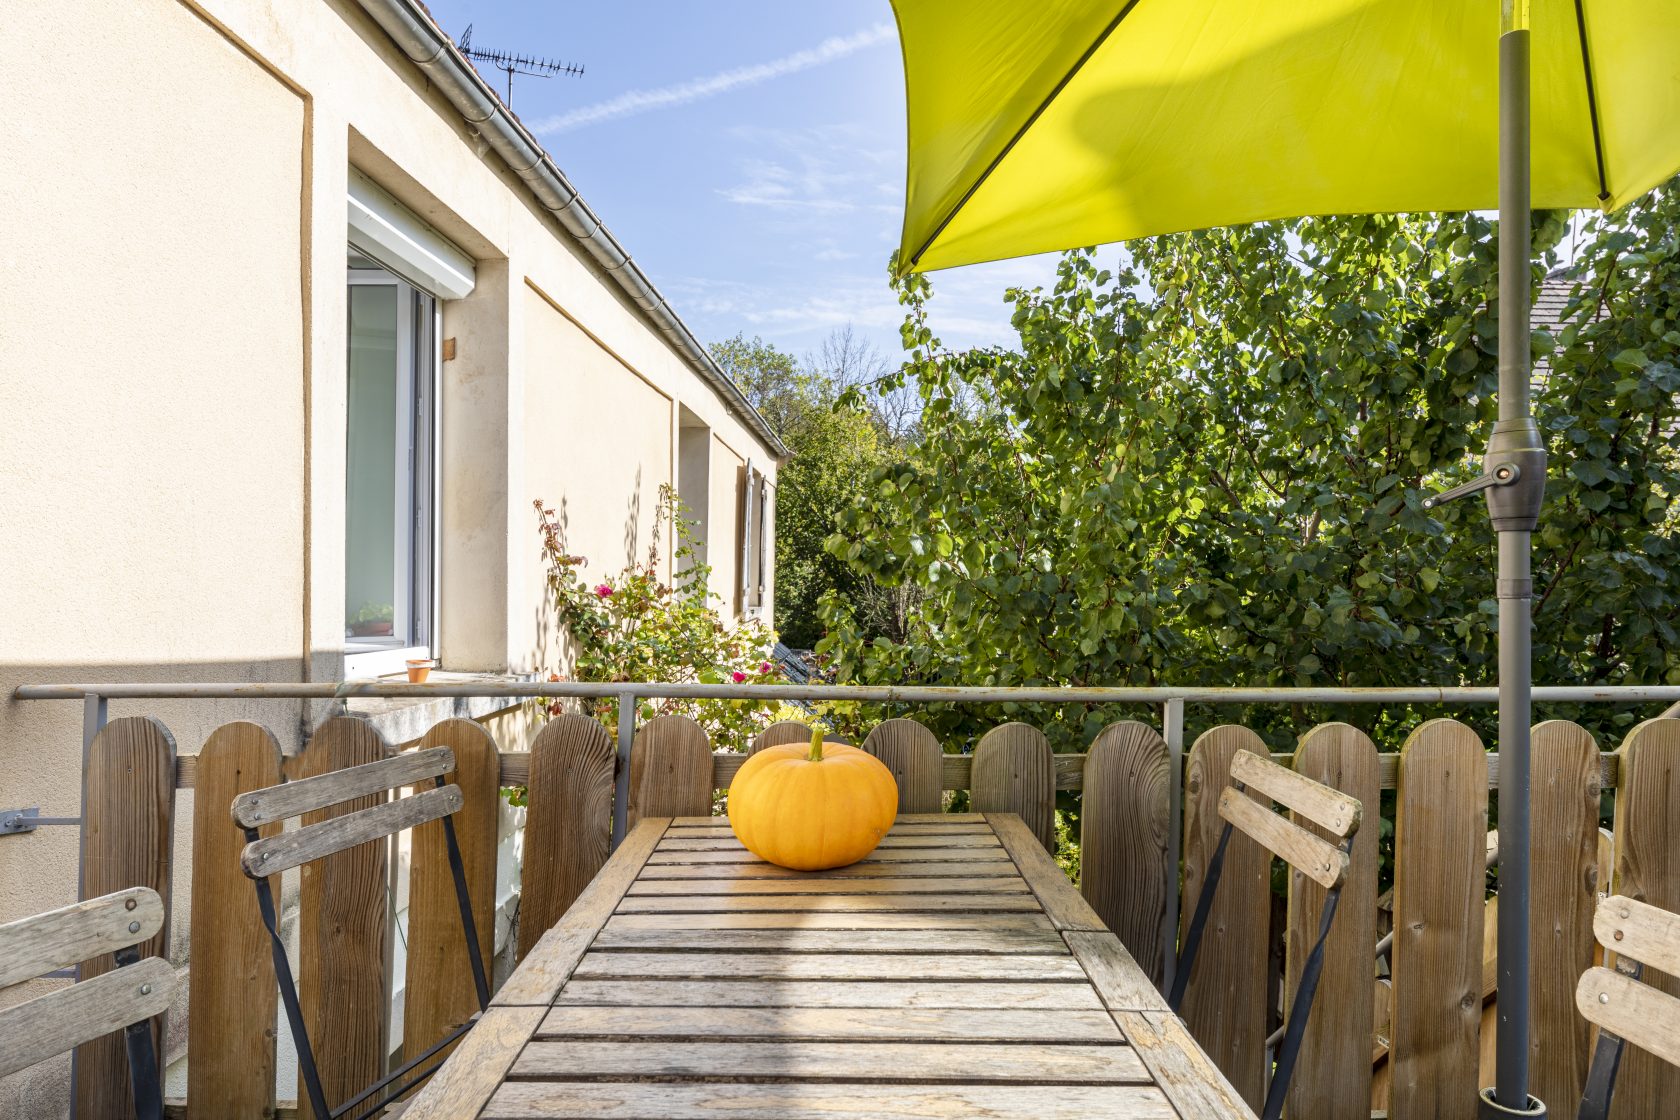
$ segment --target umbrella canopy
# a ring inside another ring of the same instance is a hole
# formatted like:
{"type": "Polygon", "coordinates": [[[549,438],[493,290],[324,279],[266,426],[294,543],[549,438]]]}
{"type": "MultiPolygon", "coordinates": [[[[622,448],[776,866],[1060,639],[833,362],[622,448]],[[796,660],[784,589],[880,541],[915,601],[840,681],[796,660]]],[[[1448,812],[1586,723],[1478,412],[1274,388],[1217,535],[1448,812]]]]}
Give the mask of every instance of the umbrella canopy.
{"type": "MultiPolygon", "coordinates": [[[[1488,209],[1497,202],[1499,0],[1136,0],[1108,3],[1073,0],[896,0],[908,95],[908,189],[899,263],[917,271],[1211,226],[1316,214],[1488,209]]],[[[1680,168],[1680,5],[1669,0],[1535,0],[1531,21],[1533,205],[1544,207],[1619,207],[1680,168]]]]}
{"type": "MultiPolygon", "coordinates": [[[[1530,410],[1528,213],[1532,207],[1617,207],[1680,169],[1680,0],[1032,0],[894,0],[904,52],[909,116],[908,185],[899,270],[920,271],[1177,231],[1304,215],[1500,208],[1499,408],[1482,477],[1436,499],[1484,492],[1498,537],[1501,838],[1497,1085],[1483,1092],[1483,1114],[1542,1116],[1545,1108],[1527,1093],[1531,668],[1531,535],[1541,512],[1547,452],[1530,410]]],[[[1263,1112],[1271,1120],[1281,1114],[1288,1039],[1263,1112]]]]}

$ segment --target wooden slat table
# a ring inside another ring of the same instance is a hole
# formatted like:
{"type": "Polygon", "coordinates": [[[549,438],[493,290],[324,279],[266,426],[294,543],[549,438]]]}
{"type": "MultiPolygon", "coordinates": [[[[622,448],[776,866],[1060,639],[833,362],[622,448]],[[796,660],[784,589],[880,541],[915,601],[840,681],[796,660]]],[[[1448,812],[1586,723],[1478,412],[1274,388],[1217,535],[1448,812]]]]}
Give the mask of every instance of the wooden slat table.
{"type": "Polygon", "coordinates": [[[1253,1117],[1117,940],[1104,926],[1018,817],[1008,814],[929,814],[902,816],[871,858],[850,867],[823,873],[788,872],[756,860],[738,844],[721,818],[644,819],[558,924],[546,933],[493,1000],[492,1006],[416,1100],[404,1120],[535,1117],[698,1120],[982,1118],[1188,1120],[1253,1117]]]}

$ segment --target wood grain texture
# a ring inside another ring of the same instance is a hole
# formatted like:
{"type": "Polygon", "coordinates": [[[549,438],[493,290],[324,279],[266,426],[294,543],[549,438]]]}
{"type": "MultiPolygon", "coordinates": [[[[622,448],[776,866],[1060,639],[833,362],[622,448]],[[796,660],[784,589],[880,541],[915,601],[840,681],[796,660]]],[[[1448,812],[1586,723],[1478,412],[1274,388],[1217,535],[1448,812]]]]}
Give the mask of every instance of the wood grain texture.
{"type": "Polygon", "coordinates": [[[965,952],[903,953],[884,961],[879,953],[788,953],[779,949],[722,953],[698,951],[666,952],[602,950],[588,952],[572,974],[576,980],[621,980],[666,979],[752,981],[779,980],[830,981],[891,979],[1060,982],[1085,982],[1087,977],[1079,962],[1065,952],[1036,955],[982,955],[965,952]]]}
{"type": "Polygon", "coordinates": [[[1591,1054],[1591,1028],[1576,1012],[1572,996],[1577,979],[1593,962],[1592,922],[1599,892],[1609,885],[1600,880],[1597,859],[1601,769],[1597,744],[1587,731],[1567,721],[1548,721],[1533,728],[1531,741],[1530,1020],[1530,1091],[1562,1112],[1565,1102],[1579,1102],[1591,1054]]]}
{"type": "Polygon", "coordinates": [[[1168,1008],[1165,999],[1114,934],[1106,932],[1068,930],[1063,933],[1065,943],[1109,1011],[1135,1010],[1166,1012],[1168,1008]]]}
{"type": "Polygon", "coordinates": [[[1037,1086],[1001,1085],[762,1084],[746,1083],[607,1084],[587,1082],[514,1081],[503,1084],[481,1114],[484,1120],[543,1117],[590,1118],[594,1120],[712,1120],[827,1120],[846,1114],[878,1120],[922,1120],[930,1116],[962,1117],[966,1120],[1088,1120],[1093,1116],[1119,1117],[1125,1120],[1179,1120],[1179,1116],[1158,1089],[1151,1086],[1060,1086],[1052,1094],[1037,1086]]]}
{"type": "MultiPolygon", "coordinates": [[[[1372,951],[1375,941],[1380,829],[1372,822],[1355,834],[1337,911],[1326,947],[1321,979],[1285,1104],[1289,1114],[1306,1117],[1360,1116],[1370,1109],[1372,1076],[1370,1028],[1373,1021],[1374,977],[1372,951]]],[[[1380,803],[1380,766],[1375,747],[1364,733],[1347,724],[1333,723],[1313,728],[1298,744],[1293,771],[1302,779],[1336,790],[1374,816],[1380,803]]],[[[1327,891],[1304,875],[1292,874],[1289,879],[1285,977],[1286,1008],[1292,1007],[1303,965],[1317,937],[1327,891]]],[[[1328,840],[1333,833],[1297,815],[1296,824],[1328,840]]]]}
{"type": "Polygon", "coordinates": [[[552,1008],[538,1029],[537,1037],[631,1037],[709,1039],[802,1039],[928,1041],[1115,1042],[1122,1036],[1111,1018],[1104,1011],[1001,1009],[983,1011],[943,1008],[776,1008],[724,1006],[667,1008],[652,1016],[643,1008],[605,1007],[552,1008]]]}
{"type": "Polygon", "coordinates": [[[527,1046],[510,1073],[517,1078],[729,1077],[739,1079],[866,1082],[890,1079],[923,1082],[992,1083],[996,1082],[1149,1083],[1150,1077],[1132,1048],[1122,1045],[1001,1043],[807,1042],[635,1042],[535,1041],[527,1046]]]}
{"type": "Polygon", "coordinates": [[[942,802],[943,752],[938,739],[928,728],[911,719],[889,719],[873,727],[861,747],[881,760],[892,773],[898,789],[900,813],[937,813],[942,802]]]}
{"type": "Polygon", "coordinates": [[[1040,902],[1031,894],[802,894],[798,895],[749,895],[627,896],[616,909],[619,915],[692,913],[849,912],[902,912],[927,911],[1040,912],[1040,902]]]}
{"type": "MultiPolygon", "coordinates": [[[[1253,1120],[1254,1115],[1234,1086],[1197,1046],[1179,1019],[1169,1013],[1120,1012],[1114,1015],[1126,1038],[1183,1120],[1253,1120]]],[[[1362,1117],[1368,1114],[1363,1107],[1358,1115],[1362,1117]]]]}
{"type": "MultiPolygon", "coordinates": [[[[1581,976],[1576,993],[1576,1002],[1582,1016],[1669,1065],[1680,1066],[1680,1000],[1611,969],[1596,966],[1581,976]]],[[[1632,1103],[1643,1110],[1662,1103],[1637,1099],[1632,1103]]],[[[1617,1096],[1626,1089],[1617,1084],[1617,1096]]]]}
{"type": "Polygon", "coordinates": [[[1327,787],[1273,761],[1269,757],[1241,750],[1233,759],[1232,778],[1256,789],[1292,811],[1296,818],[1310,821],[1334,839],[1344,838],[1358,830],[1363,810],[1359,801],[1337,790],[1327,787]]]}
{"type": "Polygon", "coordinates": [[[1170,754],[1156,729],[1135,721],[1122,721],[1106,727],[1093,742],[1085,765],[1081,806],[1080,891],[1153,982],[1159,985],[1164,975],[1166,947],[1162,937],[1169,881],[1176,887],[1176,857],[1169,849],[1170,809],[1170,754]]]}
{"type": "Polygon", "coordinates": [[[783,954],[948,954],[972,962],[997,954],[1052,954],[1062,952],[1063,942],[1050,928],[1014,930],[940,929],[868,930],[855,931],[802,928],[774,929],[647,929],[608,925],[595,939],[594,950],[675,950],[709,952],[771,952],[783,954]]]}
{"type": "Polygon", "coordinates": [[[348,800],[425,782],[452,769],[454,761],[445,747],[430,750],[407,752],[371,763],[292,781],[266,789],[241,794],[233,802],[232,815],[236,824],[248,827],[279,821],[348,800]]]}
{"type": "Polygon", "coordinates": [[[462,806],[462,795],[455,786],[427,790],[323,821],[315,825],[287,831],[249,843],[240,858],[247,875],[257,878],[323,859],[359,846],[385,840],[398,833],[455,812],[462,806]]]}
{"type": "Polygon", "coordinates": [[[646,818],[631,830],[598,875],[593,878],[559,920],[546,930],[513,974],[492,999],[493,1006],[547,1005],[555,996],[628,889],[669,825],[666,818],[646,818]]]}
{"type": "Polygon", "coordinates": [[[1054,847],[1054,815],[1056,782],[1051,747],[1042,732],[1023,723],[1006,723],[985,733],[975,748],[971,781],[971,804],[976,810],[987,813],[1009,813],[1019,816],[1047,851],[1054,847]]]}
{"type": "Polygon", "coordinates": [[[807,724],[791,720],[782,720],[772,724],[756,734],[748,746],[745,754],[748,758],[769,746],[801,744],[809,744],[813,729],[807,724]]]}
{"type": "MultiPolygon", "coordinates": [[[[1223,871],[1186,991],[1181,1015],[1188,1029],[1248,1104],[1257,1109],[1263,1098],[1266,1019],[1267,932],[1270,920],[1270,853],[1240,832],[1234,830],[1226,852],[1223,871]]],[[[1264,744],[1252,730],[1228,724],[1211,729],[1198,738],[1190,751],[1184,788],[1186,802],[1183,816],[1184,874],[1180,924],[1181,944],[1193,917],[1208,867],[1224,825],[1217,809],[1220,793],[1228,787],[1231,763],[1238,749],[1264,753],[1264,744]]]]}
{"type": "Polygon", "coordinates": [[[796,871],[762,863],[657,864],[648,866],[638,881],[638,893],[651,893],[657,884],[669,884],[686,880],[721,880],[739,881],[750,879],[778,880],[816,883],[840,879],[891,878],[943,878],[977,879],[990,877],[1016,879],[1019,875],[1012,860],[1000,852],[998,857],[968,861],[859,863],[817,872],[796,871]]]}
{"type": "MultiPolygon", "coordinates": [[[[79,897],[89,899],[131,887],[148,887],[160,895],[168,911],[171,884],[176,745],[170,732],[158,721],[144,717],[125,717],[111,720],[91,742],[83,780],[82,871],[79,897]]],[[[124,1120],[134,1114],[123,1036],[114,1033],[77,1047],[73,1096],[77,1116],[124,1120]]],[[[167,916],[164,927],[137,948],[142,957],[167,957],[169,953],[167,916]]],[[[113,956],[104,953],[81,964],[79,978],[87,981],[116,968],[113,956]]],[[[154,1021],[154,1037],[161,1045],[162,1015],[154,1021]]]]}
{"type": "Polygon", "coordinates": [[[616,758],[612,741],[598,720],[570,713],[548,720],[531,746],[524,859],[518,926],[518,958],[523,959],[537,942],[559,920],[607,862],[610,852],[612,807],[616,758]]]}
{"type": "Polygon", "coordinates": [[[0,925],[0,989],[37,977],[42,974],[145,941],[160,931],[165,917],[162,898],[150,888],[134,887],[0,925]]]}
{"type": "Polygon", "coordinates": [[[1221,792],[1218,808],[1219,815],[1297,871],[1328,889],[1338,886],[1347,872],[1348,856],[1335,846],[1240,793],[1232,786],[1221,792]]]}
{"type": "MultiPolygon", "coordinates": [[[[1001,846],[996,837],[985,830],[935,835],[905,835],[892,830],[883,836],[876,851],[908,848],[957,849],[995,849],[1001,846]]],[[[684,834],[668,835],[661,845],[661,853],[684,852],[747,852],[733,834],[718,837],[700,836],[690,838],[687,834],[700,830],[684,830],[684,834]]]]}
{"type": "Polygon", "coordinates": [[[655,880],[637,881],[628,893],[630,897],[669,895],[720,895],[757,896],[779,894],[823,894],[827,893],[896,894],[971,892],[978,895],[1003,893],[1026,894],[1029,887],[1018,877],[955,878],[947,877],[897,877],[893,878],[852,876],[808,879],[770,878],[655,880]]]}
{"type": "MultiPolygon", "coordinates": [[[[153,956],[0,1011],[0,1078],[93,1039],[114,1035],[121,1041],[123,1027],[163,1013],[173,999],[176,983],[173,970],[165,960],[153,956]]],[[[131,1091],[126,1108],[132,1113],[133,1104],[131,1091]]],[[[109,1117],[119,1113],[95,1114],[109,1117]]]]}
{"type": "MultiPolygon", "coordinates": [[[[278,998],[269,938],[261,922],[253,883],[243,872],[238,859],[245,843],[243,831],[230,820],[230,805],[242,794],[275,786],[281,781],[281,749],[268,729],[250,722],[234,722],[214,730],[197,756],[197,780],[193,799],[192,954],[188,980],[192,1023],[188,1035],[188,1115],[205,1120],[257,1120],[270,1114],[276,1097],[275,1030],[278,998]]],[[[271,837],[281,829],[278,822],[261,826],[258,834],[271,837]]],[[[278,898],[280,878],[269,878],[278,898]]]]}
{"type": "Polygon", "coordinates": [[[407,1120],[467,1120],[478,1115],[546,1013],[543,1007],[492,1007],[456,1046],[450,1060],[424,1085],[402,1116],[407,1120]]]}
{"type": "Polygon", "coordinates": [[[1598,907],[1594,920],[1594,936],[1606,948],[1612,950],[1620,957],[1639,962],[1672,975],[1680,974],[1680,915],[1654,907],[1622,895],[1614,895],[1603,900],[1598,907]]]}
{"type": "Polygon", "coordinates": [[[1055,928],[1041,912],[1004,913],[956,910],[929,910],[901,912],[842,911],[808,911],[725,913],[653,913],[613,915],[608,921],[606,929],[677,930],[956,930],[1049,930],[1055,928]]]}
{"type": "Polygon", "coordinates": [[[1019,817],[1008,813],[986,815],[988,821],[1031,889],[1044,914],[1057,929],[1102,931],[1108,928],[1069,881],[1066,875],[1041,845],[1034,843],[1036,837],[1019,817]]]}
{"type": "MultiPolygon", "coordinates": [[[[379,1078],[385,1070],[390,996],[386,979],[388,845],[370,842],[302,866],[298,924],[297,979],[302,1014],[329,1106],[336,1107],[379,1078]]],[[[288,778],[298,780],[380,760],[389,752],[383,737],[366,721],[346,716],[325,720],[302,752],[285,761],[288,778]]],[[[385,803],[385,794],[374,793],[303,815],[304,828],[385,803]]],[[[298,1114],[304,1120],[314,1119],[300,1078],[298,1114]]]]}
{"type": "MultiPolygon", "coordinates": [[[[414,1058],[480,1010],[467,951],[468,941],[463,927],[441,819],[417,827],[411,839],[403,1041],[404,1060],[414,1058]]],[[[443,777],[461,792],[462,807],[452,816],[482,959],[488,979],[494,954],[497,838],[501,799],[498,785],[499,759],[496,742],[482,725],[465,718],[440,721],[423,736],[418,749],[449,748],[456,766],[443,777]]]]}
{"type": "Polygon", "coordinates": [[[1035,983],[951,982],[910,980],[837,981],[761,980],[745,983],[734,980],[585,980],[573,975],[555,1001],[555,1007],[590,1006],[659,1008],[658,1015],[673,1007],[874,1008],[959,1008],[979,1011],[1005,1006],[1015,1009],[1100,1010],[1102,1006],[1090,984],[1078,982],[1035,983]]]}
{"type": "Polygon", "coordinates": [[[631,753],[629,805],[629,823],[632,827],[643,817],[703,816],[710,813],[712,802],[712,754],[706,735],[697,723],[685,716],[667,714],[648,722],[637,730],[631,753]]]}
{"type": "Polygon", "coordinates": [[[1410,735],[1402,751],[1397,803],[1393,966],[1394,1018],[1392,1029],[1390,1111],[1394,1120],[1472,1120],[1477,1112],[1479,1035],[1483,998],[1483,949],[1485,837],[1487,821],[1486,761],[1481,741],[1466,725],[1440,718],[1424,724],[1410,735]]]}
{"type": "MultiPolygon", "coordinates": [[[[1645,721],[1629,732],[1619,749],[1620,777],[1613,828],[1615,845],[1612,892],[1672,912],[1680,912],[1680,719],[1664,718],[1645,721]]],[[[1673,1103],[1680,1100],[1680,1070],[1640,1048],[1624,1051],[1611,1113],[1612,1120],[1650,1120],[1670,1114],[1673,1103]]],[[[1680,978],[1648,966],[1642,977],[1643,983],[1670,996],[1680,996],[1680,978]]]]}
{"type": "MultiPolygon", "coordinates": [[[[988,862],[995,862],[1003,853],[1002,847],[994,845],[979,848],[949,846],[901,847],[884,843],[859,862],[864,864],[899,863],[958,862],[968,866],[977,856],[988,862]]],[[[759,862],[755,856],[738,846],[699,850],[691,843],[656,852],[649,857],[651,865],[749,864],[759,862]]]]}

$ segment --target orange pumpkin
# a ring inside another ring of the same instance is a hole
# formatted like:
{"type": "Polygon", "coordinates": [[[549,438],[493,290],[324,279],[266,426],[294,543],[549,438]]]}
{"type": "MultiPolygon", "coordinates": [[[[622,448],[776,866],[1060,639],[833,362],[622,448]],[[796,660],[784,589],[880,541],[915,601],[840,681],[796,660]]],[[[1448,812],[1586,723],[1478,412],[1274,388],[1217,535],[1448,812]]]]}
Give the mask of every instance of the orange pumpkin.
{"type": "Polygon", "coordinates": [[[737,772],[729,790],[728,815],[733,832],[749,851],[768,862],[794,870],[820,870],[848,865],[868,856],[891,827],[897,811],[897,787],[889,769],[875,757],[854,747],[823,741],[821,729],[814,731],[809,748],[793,744],[766,748],[748,759],[737,772]]]}

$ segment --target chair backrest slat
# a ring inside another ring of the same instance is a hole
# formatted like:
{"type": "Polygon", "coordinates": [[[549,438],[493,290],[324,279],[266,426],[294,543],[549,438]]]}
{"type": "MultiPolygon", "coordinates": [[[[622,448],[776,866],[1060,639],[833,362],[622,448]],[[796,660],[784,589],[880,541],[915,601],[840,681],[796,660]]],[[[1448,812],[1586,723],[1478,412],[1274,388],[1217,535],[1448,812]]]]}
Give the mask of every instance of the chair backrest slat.
{"type": "Polygon", "coordinates": [[[1609,968],[1595,967],[1584,972],[1577,986],[1576,1006],[1586,1020],[1673,1065],[1680,1066],[1680,999],[1609,968]]]}
{"type": "Polygon", "coordinates": [[[1241,793],[1232,786],[1222,792],[1218,805],[1220,817],[1327,889],[1338,887],[1345,875],[1350,861],[1346,853],[1241,793]]]}
{"type": "Polygon", "coordinates": [[[1250,751],[1240,750],[1232,757],[1231,778],[1263,793],[1337,836],[1346,838],[1356,832],[1361,822],[1362,808],[1360,801],[1250,751]]]}
{"type": "Polygon", "coordinates": [[[454,813],[463,805],[463,796],[458,786],[447,785],[250,843],[243,850],[241,864],[248,878],[259,879],[410,828],[454,813]]]}
{"type": "Polygon", "coordinates": [[[1622,895],[1602,899],[1595,912],[1593,925],[1595,937],[1603,946],[1619,955],[1671,975],[1680,975],[1680,915],[1622,895]]]}
{"type": "Polygon", "coordinates": [[[165,911],[160,896],[150,888],[134,887],[0,925],[0,989],[54,970],[141,943],[154,935],[162,926],[165,911]]]}
{"type": "Polygon", "coordinates": [[[174,969],[163,959],[152,957],[0,1011],[0,1078],[79,1045],[167,1011],[175,991],[174,969]]]}
{"type": "Polygon", "coordinates": [[[429,750],[406,752],[390,758],[245,793],[234,799],[231,816],[238,825],[249,828],[285,819],[393,788],[412,785],[445,774],[454,769],[454,753],[447,746],[429,750]]]}

